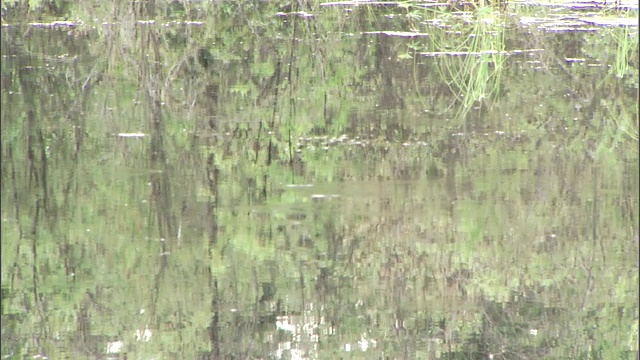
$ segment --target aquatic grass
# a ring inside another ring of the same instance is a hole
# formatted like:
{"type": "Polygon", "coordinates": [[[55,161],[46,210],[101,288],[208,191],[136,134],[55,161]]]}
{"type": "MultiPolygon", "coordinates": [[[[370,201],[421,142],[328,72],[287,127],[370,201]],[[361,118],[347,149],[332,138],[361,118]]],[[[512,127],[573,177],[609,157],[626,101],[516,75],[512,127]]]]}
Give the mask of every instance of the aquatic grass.
{"type": "Polygon", "coordinates": [[[624,27],[616,29],[612,29],[610,33],[614,40],[616,46],[615,49],[615,64],[612,68],[615,72],[616,77],[621,78],[629,73],[629,67],[630,59],[638,58],[638,30],[632,31],[630,27],[624,27]]]}
{"type": "MultiPolygon", "coordinates": [[[[66,247],[40,254],[55,264],[77,264],[77,287],[64,290],[58,282],[45,284],[59,296],[47,296],[49,308],[82,309],[88,294],[96,294],[90,318],[80,311],[78,318],[111,325],[98,331],[111,335],[136,326],[133,314],[142,307],[152,309],[165,347],[188,358],[197,357],[186,349],[209,347],[208,330],[219,326],[223,349],[250,348],[253,332],[270,327],[258,296],[272,294],[264,284],[274,283],[284,312],[299,312],[302,301],[321,310],[315,314],[335,318],[339,336],[320,337],[325,344],[357,334],[359,319],[379,316],[381,324],[369,333],[389,344],[399,344],[392,331],[406,320],[405,334],[440,334],[432,316],[447,324],[448,342],[432,335],[431,345],[445,356],[448,346],[475,350],[472,333],[486,333],[494,348],[503,345],[510,351],[553,344],[558,358],[567,358],[566,346],[589,346],[591,339],[636,347],[637,333],[632,326],[633,317],[624,316],[616,329],[603,326],[619,321],[615,315],[596,320],[585,318],[573,307],[576,290],[596,285],[587,309],[609,315],[632,314],[635,309],[619,280],[612,296],[606,286],[633,269],[629,256],[616,262],[613,250],[629,246],[630,220],[623,219],[619,190],[625,167],[601,161],[606,201],[598,226],[599,236],[607,242],[608,266],[597,265],[596,282],[571,284],[561,281],[583,271],[569,251],[590,227],[581,212],[590,197],[583,195],[586,165],[549,132],[528,132],[529,140],[511,144],[503,137],[482,146],[476,137],[460,148],[447,131],[418,125],[426,117],[411,108],[412,94],[405,93],[408,106],[375,118],[373,95],[364,95],[353,83],[374,83],[366,78],[369,62],[384,54],[363,53],[363,61],[353,61],[351,44],[331,39],[321,44],[327,47],[296,46],[290,58],[286,42],[269,42],[272,32],[254,42],[244,26],[233,26],[242,17],[223,18],[230,26],[190,31],[188,44],[176,41],[176,32],[167,33],[167,45],[160,45],[163,63],[184,64],[185,76],[167,76],[177,100],[164,104],[165,148],[170,158],[166,173],[172,186],[160,189],[172,202],[159,202],[149,195],[149,175],[122,173],[118,165],[125,163],[136,168],[148,163],[148,139],[117,142],[105,137],[115,125],[146,124],[148,116],[130,104],[150,76],[157,85],[170,71],[154,68],[142,73],[145,46],[135,39],[113,36],[114,48],[125,52],[104,64],[107,83],[97,84],[86,109],[88,140],[82,148],[83,167],[73,174],[74,141],[54,157],[51,180],[56,194],[70,194],[70,210],[55,206],[56,219],[74,219],[74,223],[58,227],[58,234],[73,231],[75,258],[63,256],[66,247]],[[336,131],[365,136],[371,125],[406,124],[411,137],[425,136],[429,144],[421,147],[381,141],[378,147],[345,144],[301,153],[301,169],[295,172],[276,162],[269,167],[252,164],[253,118],[268,122],[277,109],[283,120],[270,128],[277,135],[280,124],[294,120],[298,131],[322,135],[336,131]],[[193,104],[193,126],[206,126],[209,115],[235,126],[242,116],[241,135],[203,132],[192,146],[206,146],[207,152],[189,151],[177,141],[182,103],[193,104]],[[468,267],[474,274],[464,285],[471,296],[453,305],[427,282],[446,283],[446,276],[468,267]],[[218,73],[182,59],[202,47],[211,48],[218,73]],[[296,61],[291,82],[268,81],[279,59],[296,61]],[[181,225],[183,243],[157,241],[156,228],[181,225]],[[490,305],[496,298],[509,317],[492,328],[490,305]],[[124,250],[141,258],[137,265],[107,262],[101,259],[120,256],[124,250]],[[282,187],[298,179],[317,185],[304,193],[282,187]],[[540,337],[519,337],[510,330],[535,325],[540,337]],[[308,199],[310,194],[333,194],[335,190],[345,195],[326,203],[308,199]],[[117,160],[97,167],[91,159],[111,151],[117,160]],[[428,162],[437,162],[444,174],[424,179],[428,162]],[[207,84],[221,84],[220,100],[209,100],[207,84]],[[228,90],[236,84],[253,85],[245,98],[228,90]],[[292,89],[276,103],[272,101],[271,88],[292,89]],[[119,114],[100,116],[95,101],[119,114]],[[461,161],[448,159],[452,149],[463,152],[461,161]],[[327,78],[322,78],[312,65],[326,67],[327,78]],[[544,236],[560,228],[556,243],[544,236]],[[97,253],[92,246],[97,240],[107,251],[97,253]],[[255,45],[253,52],[236,45],[241,42],[255,45]],[[287,214],[307,214],[305,219],[287,219],[287,214]],[[196,197],[197,188],[206,189],[207,198],[196,197]],[[284,45],[281,53],[268,53],[277,44],[284,45]],[[311,233],[312,244],[296,241],[311,233]],[[388,305],[398,303],[398,317],[388,305]],[[165,245],[172,254],[159,256],[165,245]],[[419,245],[433,251],[423,256],[419,245]],[[600,298],[615,300],[601,306],[600,298]],[[531,137],[541,138],[541,149],[531,137]],[[68,181],[71,191],[62,191],[68,181]],[[472,295],[487,295],[480,301],[472,295]]],[[[519,114],[513,128],[555,115],[572,103],[553,104],[547,95],[540,96],[549,113],[519,114]]],[[[58,348],[73,348],[77,325],[72,319],[60,326],[53,322],[42,324],[68,341],[58,348]]],[[[17,192],[30,202],[28,169],[18,166],[17,192]]],[[[29,282],[16,282],[15,313],[26,307],[19,302],[30,294],[29,282]]],[[[539,84],[546,95],[552,74],[538,82],[513,81],[527,90],[539,84]]],[[[18,329],[24,333],[40,313],[34,311],[18,329]]],[[[401,95],[408,81],[398,75],[393,85],[401,95]]],[[[7,118],[20,118],[25,108],[18,102],[7,118]]],[[[308,30],[295,36],[306,45],[315,34],[308,30]]],[[[508,100],[521,103],[528,93],[522,91],[508,100]]],[[[42,107],[37,114],[59,111],[60,106],[42,107]]],[[[408,349],[404,357],[430,357],[408,349]]],[[[576,129],[565,132],[580,145],[576,129]]],[[[264,353],[235,354],[240,357],[262,357],[264,353]]],[[[141,350],[132,347],[129,355],[140,357],[141,350]]],[[[78,68],[79,80],[91,69],[78,68]]],[[[57,96],[58,103],[68,104],[70,98],[57,96]]],[[[319,34],[331,28],[318,22],[319,34]]],[[[400,348],[389,356],[403,357],[400,348]]],[[[60,94],[72,94],[62,84],[60,94]]],[[[435,60],[467,59],[449,56],[435,60]]],[[[600,127],[589,133],[600,137],[600,127]]],[[[600,97],[593,102],[599,112],[600,97]]],[[[637,214],[632,205],[626,213],[637,214]]],[[[514,111],[529,111],[524,105],[514,111]]],[[[291,341],[292,349],[302,341],[291,341]]],[[[523,67],[518,76],[531,69],[523,67]]]]}
{"type": "MultiPolygon", "coordinates": [[[[638,56],[638,31],[626,26],[620,28],[608,29],[608,33],[613,40],[615,48],[613,56],[613,63],[610,67],[608,76],[614,76],[620,79],[627,79],[627,81],[636,81],[635,86],[632,82],[625,86],[637,88],[637,84],[638,68],[629,65],[637,62],[638,56]]],[[[613,124],[610,137],[612,142],[611,146],[615,147],[630,140],[633,142],[632,148],[638,153],[637,143],[639,139],[639,122],[637,110],[637,104],[629,103],[625,103],[622,99],[618,99],[616,103],[611,103],[605,100],[602,104],[606,110],[605,116],[610,119],[613,124]]]]}
{"type": "Polygon", "coordinates": [[[476,104],[493,96],[499,91],[500,77],[505,60],[504,29],[504,19],[489,6],[485,6],[477,9],[474,13],[474,18],[461,19],[465,21],[451,28],[463,34],[459,43],[455,43],[456,38],[452,38],[448,32],[440,32],[432,36],[435,49],[447,49],[455,52],[464,51],[468,54],[461,57],[445,54],[435,61],[438,71],[443,79],[448,85],[460,105],[456,112],[455,119],[463,119],[476,104]]]}

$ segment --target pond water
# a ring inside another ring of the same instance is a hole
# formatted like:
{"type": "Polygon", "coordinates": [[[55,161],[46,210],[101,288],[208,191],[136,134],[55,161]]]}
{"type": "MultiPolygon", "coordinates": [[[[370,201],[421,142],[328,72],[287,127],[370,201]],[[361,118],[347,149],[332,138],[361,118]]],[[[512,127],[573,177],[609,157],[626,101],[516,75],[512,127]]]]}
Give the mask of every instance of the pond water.
{"type": "Polygon", "coordinates": [[[163,359],[634,359],[638,351],[638,246],[639,242],[638,89],[638,38],[637,5],[585,3],[589,6],[519,2],[483,6],[464,2],[357,3],[282,2],[135,2],[81,3],[53,1],[45,8],[4,1],[2,17],[2,358],[163,359]]]}

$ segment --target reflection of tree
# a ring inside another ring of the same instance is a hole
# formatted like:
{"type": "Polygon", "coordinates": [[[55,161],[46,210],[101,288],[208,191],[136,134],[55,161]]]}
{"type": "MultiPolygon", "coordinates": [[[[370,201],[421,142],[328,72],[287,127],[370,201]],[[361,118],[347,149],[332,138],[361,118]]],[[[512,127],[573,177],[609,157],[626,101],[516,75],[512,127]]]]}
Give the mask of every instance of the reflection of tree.
{"type": "MultiPolygon", "coordinates": [[[[321,324],[309,315],[311,307],[342,335],[369,327],[405,344],[403,356],[410,359],[419,349],[422,334],[411,329],[412,320],[424,321],[433,332],[455,331],[455,321],[426,320],[420,311],[430,311],[440,299],[437,284],[441,280],[451,298],[462,297],[469,308],[477,304],[470,295],[479,287],[468,269],[430,263],[420,247],[444,247],[466,240],[454,230],[461,218],[459,201],[476,195],[472,189],[482,187],[495,198],[497,190],[478,175],[484,174],[487,147],[475,150],[472,136],[452,137],[444,118],[420,115],[424,109],[434,110],[452,99],[451,89],[435,77],[432,59],[400,62],[395,58],[404,41],[384,36],[362,36],[355,47],[352,41],[336,41],[323,19],[306,21],[291,17],[246,25],[247,8],[226,6],[215,18],[215,32],[211,26],[163,26],[135,23],[155,17],[153,3],[123,3],[114,15],[119,24],[102,27],[102,34],[58,42],[58,30],[23,39],[32,50],[64,44],[78,46],[79,60],[65,62],[48,55],[43,58],[63,70],[48,70],[32,57],[17,77],[3,72],[3,93],[11,81],[21,84],[24,107],[3,108],[3,160],[2,181],[3,199],[13,199],[19,241],[15,253],[31,256],[26,266],[16,254],[13,275],[23,287],[18,292],[33,323],[41,324],[34,303],[44,309],[52,303],[41,296],[48,291],[78,292],[75,281],[96,294],[90,303],[82,291],[59,302],[68,304],[79,333],[100,332],[103,313],[95,303],[108,302],[94,288],[114,276],[108,288],[129,300],[130,284],[141,290],[143,302],[153,302],[152,320],[164,335],[181,338],[188,327],[209,335],[191,342],[210,349],[203,358],[262,357],[275,346],[264,339],[290,341],[293,334],[273,328],[279,316],[287,315],[302,325],[321,324]],[[393,193],[374,188],[334,201],[342,205],[374,198],[366,208],[337,207],[328,209],[304,196],[283,185],[298,181],[329,182],[393,181],[393,193]],[[295,173],[287,169],[292,140],[310,130],[317,136],[372,137],[366,144],[328,144],[326,151],[300,152],[295,173]],[[105,254],[135,254],[130,263],[98,275],[91,262],[105,254]],[[136,142],[103,135],[140,126],[148,136],[136,142]],[[430,102],[416,107],[414,76],[430,102]],[[191,327],[189,316],[200,309],[206,319],[191,327]],[[94,225],[104,224],[100,238],[83,232],[94,225]],[[54,238],[54,255],[45,254],[47,237],[54,238]],[[50,272],[70,282],[45,282],[50,272]],[[143,176],[122,178],[123,171],[143,171],[143,176]],[[141,248],[144,237],[163,240],[141,248]],[[424,273],[426,290],[415,290],[424,273]],[[420,296],[432,289],[431,298],[419,303],[420,296]],[[141,205],[143,216],[131,209],[134,202],[141,205]],[[406,193],[395,180],[408,181],[406,193]],[[70,234],[71,221],[82,233],[70,234]],[[91,52],[104,55],[105,60],[92,58],[91,52]],[[63,290],[43,287],[62,283],[63,290]],[[175,309],[178,320],[166,320],[175,309]],[[122,157],[109,162],[108,155],[122,157]]],[[[453,358],[456,345],[464,344],[472,354],[498,353],[500,344],[516,341],[520,335],[501,330],[518,320],[513,311],[523,306],[485,303],[484,315],[477,317],[478,336],[467,341],[445,336],[453,358]]],[[[585,172],[555,168],[537,178],[553,175],[571,205],[580,205],[576,177],[585,172]]],[[[361,7],[356,18],[345,22],[339,33],[380,26],[361,7]]],[[[485,106],[467,117],[468,125],[482,125],[496,113],[485,106]]],[[[533,196],[548,188],[538,179],[526,204],[540,201],[533,196]]],[[[630,200],[623,215],[624,225],[638,216],[630,200]]],[[[10,55],[25,56],[24,45],[2,47],[10,55]]],[[[597,97],[588,96],[582,110],[597,111],[597,97]]],[[[635,194],[634,182],[626,178],[625,193],[635,194]]],[[[513,154],[514,144],[497,149],[499,154],[513,154]]],[[[114,302],[112,313],[123,312],[121,302],[114,302]]],[[[473,207],[480,214],[496,204],[473,207]]],[[[582,84],[590,95],[598,89],[582,84]]],[[[606,221],[604,212],[594,220],[606,221]]],[[[253,11],[265,9],[262,2],[253,11]]],[[[542,148],[534,152],[553,153],[542,148]]]]}
{"type": "MultiPolygon", "coordinates": [[[[551,351],[552,345],[551,340],[540,341],[531,341],[536,338],[531,331],[537,332],[536,326],[542,326],[549,321],[550,317],[558,316],[562,313],[558,309],[547,308],[541,303],[531,300],[520,301],[516,300],[518,295],[514,293],[514,297],[508,302],[500,302],[482,298],[479,301],[481,305],[481,326],[471,337],[459,340],[462,345],[460,350],[447,353],[447,358],[456,359],[486,359],[490,357],[496,359],[544,358],[551,351]]],[[[519,296],[531,296],[534,294],[520,294],[519,296]]]]}
{"type": "MultiPolygon", "coordinates": [[[[23,277],[28,270],[24,269],[26,264],[19,263],[20,254],[30,252],[31,277],[30,281],[31,299],[25,301],[26,308],[30,310],[35,315],[32,319],[39,325],[37,333],[33,337],[45,339],[49,338],[49,327],[46,321],[47,310],[46,289],[43,283],[47,271],[41,267],[45,264],[46,255],[42,250],[45,246],[47,236],[44,230],[55,231],[56,223],[53,214],[57,214],[52,197],[49,162],[47,151],[47,146],[43,127],[48,123],[39,115],[46,113],[46,109],[41,108],[35,100],[35,95],[41,91],[38,85],[45,86],[49,84],[38,84],[34,79],[34,74],[31,69],[23,68],[17,74],[22,92],[26,119],[15,119],[25,121],[27,130],[26,139],[15,139],[19,142],[26,140],[26,159],[19,159],[28,163],[27,175],[21,171],[17,175],[14,154],[13,148],[21,147],[21,144],[3,141],[3,146],[7,146],[12,175],[16,217],[20,238],[16,242],[15,257],[11,273],[11,288],[13,288],[15,279],[23,277]],[[23,232],[20,216],[22,209],[32,223],[28,230],[23,232]],[[22,191],[33,194],[32,198],[20,199],[22,191]],[[49,220],[53,218],[48,227],[43,229],[42,220],[49,220]],[[26,239],[30,240],[30,244],[25,243],[26,239]],[[29,250],[22,248],[29,246],[29,250]]],[[[44,345],[44,340],[42,344],[36,343],[38,348],[44,345]]],[[[3,165],[3,174],[5,169],[3,165]]]]}

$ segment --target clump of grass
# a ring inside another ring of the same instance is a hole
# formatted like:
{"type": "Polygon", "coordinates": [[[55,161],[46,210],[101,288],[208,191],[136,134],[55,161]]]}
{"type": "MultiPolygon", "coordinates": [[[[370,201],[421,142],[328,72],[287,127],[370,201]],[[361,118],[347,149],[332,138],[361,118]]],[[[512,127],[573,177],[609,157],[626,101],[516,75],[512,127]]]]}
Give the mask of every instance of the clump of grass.
{"type": "Polygon", "coordinates": [[[619,29],[613,29],[612,34],[616,45],[615,52],[615,64],[614,68],[616,77],[621,78],[629,72],[629,63],[631,58],[638,58],[638,31],[632,31],[630,27],[623,27],[619,29]]]}
{"type": "Polygon", "coordinates": [[[474,14],[475,19],[459,27],[462,33],[461,42],[453,45],[449,37],[440,39],[434,37],[436,48],[448,48],[457,51],[466,51],[469,55],[461,57],[457,56],[445,56],[441,61],[437,62],[439,71],[443,79],[446,79],[451,91],[455,94],[460,105],[455,118],[459,119],[464,118],[469,111],[479,102],[486,100],[499,92],[501,74],[505,60],[504,29],[502,18],[494,10],[491,6],[477,8],[474,14]]]}

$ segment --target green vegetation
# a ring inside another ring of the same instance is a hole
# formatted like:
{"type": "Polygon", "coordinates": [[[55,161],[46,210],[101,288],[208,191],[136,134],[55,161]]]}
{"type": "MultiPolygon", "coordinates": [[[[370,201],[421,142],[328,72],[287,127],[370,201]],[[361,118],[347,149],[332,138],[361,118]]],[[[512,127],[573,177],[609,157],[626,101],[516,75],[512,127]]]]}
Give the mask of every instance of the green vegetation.
{"type": "Polygon", "coordinates": [[[448,8],[424,8],[420,2],[403,2],[397,6],[321,6],[321,2],[167,2],[47,3],[48,7],[9,1],[3,3],[2,70],[2,355],[12,359],[45,354],[51,358],[97,358],[120,342],[131,358],[208,356],[248,358],[277,357],[283,343],[308,358],[343,358],[348,344],[354,357],[431,358],[625,358],[638,352],[638,110],[637,30],[628,28],[602,29],[588,33],[548,31],[546,27],[526,26],[489,6],[475,6],[463,15],[448,8]],[[76,23],[47,28],[27,24],[65,19],[76,23]],[[151,340],[139,334],[152,330],[151,340]]]}

